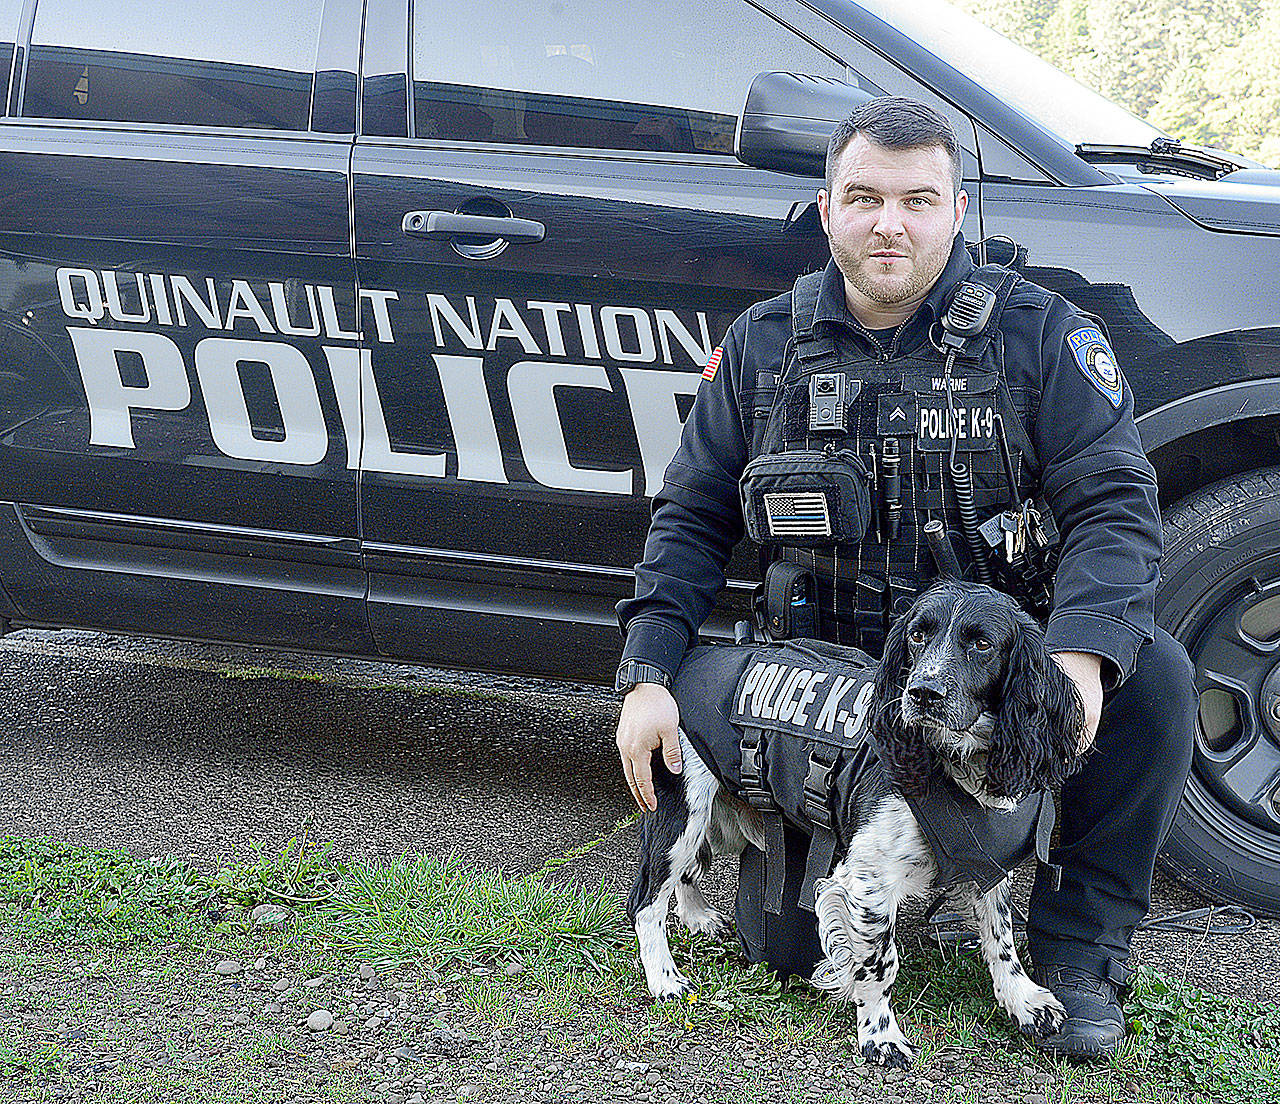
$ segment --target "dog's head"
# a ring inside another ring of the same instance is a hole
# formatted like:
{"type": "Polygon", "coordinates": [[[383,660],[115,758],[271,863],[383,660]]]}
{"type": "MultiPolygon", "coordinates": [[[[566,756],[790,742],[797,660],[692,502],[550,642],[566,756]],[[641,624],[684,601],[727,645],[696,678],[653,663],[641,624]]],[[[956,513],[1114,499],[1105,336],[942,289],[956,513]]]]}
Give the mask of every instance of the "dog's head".
{"type": "Polygon", "coordinates": [[[937,770],[946,771],[977,795],[999,803],[1020,799],[1029,792],[1059,784],[1077,767],[1085,713],[1077,689],[1045,649],[1041,628],[1011,598],[985,585],[943,581],[924,592],[890,630],[872,698],[873,730],[894,783],[906,794],[922,793],[937,770]]]}

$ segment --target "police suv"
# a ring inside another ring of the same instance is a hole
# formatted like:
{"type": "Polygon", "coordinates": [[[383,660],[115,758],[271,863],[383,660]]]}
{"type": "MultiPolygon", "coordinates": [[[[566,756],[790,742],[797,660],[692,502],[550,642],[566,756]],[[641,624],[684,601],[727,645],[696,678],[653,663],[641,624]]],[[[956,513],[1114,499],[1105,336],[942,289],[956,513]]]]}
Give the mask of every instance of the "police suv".
{"type": "MultiPolygon", "coordinates": [[[[1165,857],[1175,873],[1215,896],[1280,914],[1280,272],[1280,176],[1230,154],[1184,147],[936,0],[705,0],[701,5],[607,0],[221,0],[0,0],[0,72],[9,75],[0,150],[0,614],[6,626],[70,626],[271,645],[580,679],[607,679],[621,650],[612,605],[630,591],[648,510],[709,357],[731,319],[829,257],[813,204],[827,133],[866,96],[893,92],[929,102],[952,120],[963,148],[970,241],[1102,318],[1137,397],[1140,432],[1160,477],[1167,545],[1159,618],[1196,659],[1201,703],[1195,768],[1165,857]]],[[[707,634],[719,636],[742,610],[754,570],[744,552],[707,634]]]]}

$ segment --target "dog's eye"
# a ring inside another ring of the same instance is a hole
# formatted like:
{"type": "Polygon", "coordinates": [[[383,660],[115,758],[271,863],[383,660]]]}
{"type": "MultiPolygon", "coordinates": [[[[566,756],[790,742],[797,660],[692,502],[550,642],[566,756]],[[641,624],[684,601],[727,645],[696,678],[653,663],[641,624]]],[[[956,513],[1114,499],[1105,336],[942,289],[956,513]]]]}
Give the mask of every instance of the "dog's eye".
{"type": "Polygon", "coordinates": [[[908,636],[909,640],[915,644],[920,644],[925,642],[927,635],[923,629],[915,628],[909,631],[908,636]]]}
{"type": "Polygon", "coordinates": [[[973,647],[979,652],[987,652],[991,650],[993,646],[990,641],[982,637],[975,637],[973,640],[973,647]]]}

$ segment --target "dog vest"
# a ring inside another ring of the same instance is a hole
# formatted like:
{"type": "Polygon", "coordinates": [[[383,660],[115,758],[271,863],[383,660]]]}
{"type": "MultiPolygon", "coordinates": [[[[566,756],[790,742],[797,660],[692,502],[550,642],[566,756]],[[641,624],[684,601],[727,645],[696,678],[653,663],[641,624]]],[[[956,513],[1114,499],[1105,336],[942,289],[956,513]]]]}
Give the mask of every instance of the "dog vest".
{"type": "MultiPolygon", "coordinates": [[[[782,824],[784,817],[811,837],[800,904],[813,911],[815,881],[830,874],[836,858],[892,788],[871,729],[869,714],[877,663],[862,650],[811,640],[794,640],[759,646],[702,645],[689,650],[672,685],[685,733],[722,785],[761,813],[766,843],[764,908],[780,913],[785,866],[782,824]]],[[[972,880],[985,893],[1034,852],[1046,863],[1054,812],[1052,794],[1042,790],[1027,796],[1011,811],[987,809],[945,776],[939,776],[922,796],[905,796],[936,861],[938,888],[972,880]]]]}

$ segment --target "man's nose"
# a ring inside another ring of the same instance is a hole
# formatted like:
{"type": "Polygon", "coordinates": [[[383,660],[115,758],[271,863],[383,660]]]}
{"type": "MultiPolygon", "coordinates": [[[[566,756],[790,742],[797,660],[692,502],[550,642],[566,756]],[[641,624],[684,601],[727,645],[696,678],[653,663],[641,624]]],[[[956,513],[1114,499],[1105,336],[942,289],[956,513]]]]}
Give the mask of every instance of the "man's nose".
{"type": "Polygon", "coordinates": [[[896,204],[889,202],[881,204],[879,216],[875,228],[876,232],[887,240],[891,240],[899,236],[904,232],[903,221],[896,204]]]}
{"type": "Polygon", "coordinates": [[[944,700],[947,694],[947,687],[945,683],[938,679],[921,678],[912,680],[907,687],[907,693],[917,706],[925,708],[938,704],[944,700]]]}

